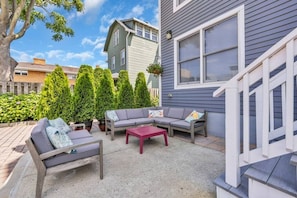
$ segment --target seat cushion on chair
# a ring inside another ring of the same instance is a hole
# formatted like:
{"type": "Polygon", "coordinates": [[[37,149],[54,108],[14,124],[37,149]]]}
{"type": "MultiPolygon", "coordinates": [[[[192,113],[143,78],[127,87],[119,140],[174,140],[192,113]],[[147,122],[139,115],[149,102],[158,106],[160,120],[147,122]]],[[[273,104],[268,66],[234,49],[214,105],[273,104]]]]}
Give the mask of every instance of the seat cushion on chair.
{"type": "Polygon", "coordinates": [[[88,131],[84,129],[85,130],[70,131],[72,132],[67,133],[67,134],[71,140],[83,138],[89,137],[93,137],[92,136],[88,131]]]}
{"type": "Polygon", "coordinates": [[[160,117],[160,119],[158,116],[157,118],[153,118],[155,122],[155,124],[157,124],[168,125],[168,127],[170,123],[176,121],[178,121],[178,119],[164,117],[160,117]]]}
{"type": "Polygon", "coordinates": [[[36,125],[33,129],[31,133],[31,137],[34,143],[39,154],[40,154],[54,150],[54,148],[48,138],[46,131],[46,127],[49,126],[48,120],[47,118],[43,118],[39,120],[36,125]]]}
{"type": "Polygon", "coordinates": [[[188,129],[189,131],[190,127],[190,123],[184,120],[180,120],[176,121],[172,122],[171,121],[170,126],[175,127],[181,128],[184,129],[188,129]]]}
{"type": "Polygon", "coordinates": [[[133,121],[127,120],[122,120],[118,121],[114,123],[114,127],[117,128],[125,127],[134,126],[135,125],[135,121],[131,120],[133,121]]]}
{"type": "Polygon", "coordinates": [[[128,121],[134,121],[136,125],[152,124],[154,123],[154,119],[150,118],[140,118],[136,119],[132,119],[128,121]]]}
{"type": "MultiPolygon", "coordinates": [[[[55,166],[61,164],[89,157],[100,154],[99,153],[99,144],[98,143],[92,144],[85,146],[77,148],[76,149],[76,153],[70,154],[60,154],[46,160],[45,159],[45,164],[47,168],[55,166]]],[[[77,144],[92,140],[93,138],[94,137],[90,137],[88,138],[79,139],[73,140],[74,145],[75,144],[77,144]]]]}

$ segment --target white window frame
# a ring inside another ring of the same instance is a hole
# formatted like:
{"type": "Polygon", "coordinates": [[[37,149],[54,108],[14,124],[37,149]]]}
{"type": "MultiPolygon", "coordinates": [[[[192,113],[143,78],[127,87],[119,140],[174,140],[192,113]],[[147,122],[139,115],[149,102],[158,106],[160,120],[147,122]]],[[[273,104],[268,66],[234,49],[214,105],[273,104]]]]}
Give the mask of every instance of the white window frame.
{"type": "Polygon", "coordinates": [[[143,27],[144,29],[143,25],[137,24],[136,25],[136,35],[142,37],[143,37],[144,33],[143,27]],[[138,34],[138,28],[141,28],[142,33],[141,31],[142,34],[140,34],[142,35],[138,34]]]}
{"type": "Polygon", "coordinates": [[[111,59],[111,70],[114,70],[115,68],[115,57],[114,55],[111,59]]]}
{"type": "Polygon", "coordinates": [[[28,76],[28,71],[24,70],[15,70],[14,74],[16,75],[23,76],[28,76]]]}
{"type": "Polygon", "coordinates": [[[158,32],[154,30],[152,30],[152,39],[150,40],[157,42],[158,42],[158,32]],[[154,39],[155,36],[156,39],[154,39]]]}
{"type": "Polygon", "coordinates": [[[119,29],[117,29],[114,33],[114,46],[117,46],[119,43],[119,29]]]}
{"type": "Polygon", "coordinates": [[[151,40],[151,32],[150,28],[146,27],[144,29],[144,38],[151,40]],[[148,33],[148,38],[147,36],[148,33]]]}
{"type": "Polygon", "coordinates": [[[174,38],[174,89],[188,89],[197,88],[214,87],[218,87],[224,84],[227,81],[211,82],[204,82],[202,77],[204,73],[204,60],[203,56],[204,48],[204,30],[208,28],[233,16],[237,15],[238,25],[238,73],[244,69],[245,65],[245,42],[244,9],[244,5],[241,6],[230,11],[211,20],[193,29],[178,36],[174,38]],[[200,83],[178,84],[178,74],[179,70],[178,69],[179,41],[187,38],[196,33],[200,34],[200,72],[201,77],[200,79],[200,83]]]}
{"type": "Polygon", "coordinates": [[[125,53],[125,48],[121,50],[120,54],[120,58],[121,66],[124,66],[126,62],[125,53]]]}
{"type": "Polygon", "coordinates": [[[175,12],[182,8],[183,7],[187,4],[193,0],[186,0],[183,2],[179,4],[178,3],[177,4],[178,0],[173,0],[173,12],[175,12]]]}

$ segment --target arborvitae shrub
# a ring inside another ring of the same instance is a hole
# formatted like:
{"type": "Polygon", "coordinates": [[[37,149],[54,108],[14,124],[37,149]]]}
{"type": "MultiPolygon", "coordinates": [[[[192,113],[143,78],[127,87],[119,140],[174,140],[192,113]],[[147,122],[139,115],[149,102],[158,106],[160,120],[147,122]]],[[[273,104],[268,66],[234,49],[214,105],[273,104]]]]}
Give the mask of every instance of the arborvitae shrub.
{"type": "Polygon", "coordinates": [[[135,87],[135,93],[134,91],[135,99],[135,107],[137,108],[146,107],[150,107],[151,105],[150,94],[147,87],[144,73],[143,72],[139,72],[137,77],[135,87]]]}

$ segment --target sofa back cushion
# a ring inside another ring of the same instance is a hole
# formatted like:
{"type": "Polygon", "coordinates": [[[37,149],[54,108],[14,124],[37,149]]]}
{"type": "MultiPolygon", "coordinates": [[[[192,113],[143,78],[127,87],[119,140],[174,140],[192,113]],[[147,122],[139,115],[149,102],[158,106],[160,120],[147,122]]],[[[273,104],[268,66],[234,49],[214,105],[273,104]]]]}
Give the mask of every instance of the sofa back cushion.
{"type": "Polygon", "coordinates": [[[46,127],[50,126],[49,125],[48,120],[47,118],[41,118],[37,123],[37,124],[33,129],[31,133],[31,137],[34,143],[36,148],[39,153],[40,154],[54,150],[54,148],[48,138],[46,131],[46,127]]]}
{"type": "Polygon", "coordinates": [[[135,109],[128,109],[126,110],[128,119],[143,118],[144,118],[144,116],[142,108],[139,108],[135,109]]]}
{"type": "Polygon", "coordinates": [[[196,109],[190,108],[185,108],[184,111],[182,119],[186,119],[193,111],[194,110],[196,109]]]}
{"type": "Polygon", "coordinates": [[[164,117],[168,117],[169,109],[171,108],[167,107],[158,107],[158,109],[162,109],[163,111],[164,117]]]}
{"type": "Polygon", "coordinates": [[[120,110],[115,110],[115,111],[117,115],[119,120],[127,120],[128,118],[127,119],[127,114],[125,109],[118,109],[120,110]]]}
{"type": "Polygon", "coordinates": [[[184,114],[184,108],[180,108],[170,107],[168,113],[168,115],[166,117],[178,119],[182,119],[184,114]]]}
{"type": "Polygon", "coordinates": [[[154,107],[144,107],[143,109],[142,107],[143,114],[145,118],[149,117],[149,110],[155,110],[158,108],[154,107]]]}

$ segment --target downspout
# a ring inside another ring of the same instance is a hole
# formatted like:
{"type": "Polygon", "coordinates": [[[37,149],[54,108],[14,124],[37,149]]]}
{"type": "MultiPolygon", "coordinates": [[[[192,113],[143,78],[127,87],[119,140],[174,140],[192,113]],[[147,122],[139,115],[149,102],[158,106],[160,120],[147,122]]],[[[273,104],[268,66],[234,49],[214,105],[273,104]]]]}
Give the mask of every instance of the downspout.
{"type": "MultiPolygon", "coordinates": [[[[160,64],[162,65],[161,49],[161,0],[158,0],[158,6],[159,14],[158,12],[159,28],[158,33],[159,38],[158,38],[159,54],[160,64]]],[[[159,102],[159,106],[162,106],[162,79],[160,74],[159,76],[159,102]]]]}
{"type": "Polygon", "coordinates": [[[126,51],[125,49],[126,57],[126,71],[128,71],[128,67],[129,69],[128,64],[128,39],[131,32],[129,30],[128,33],[126,36],[126,51]]]}

